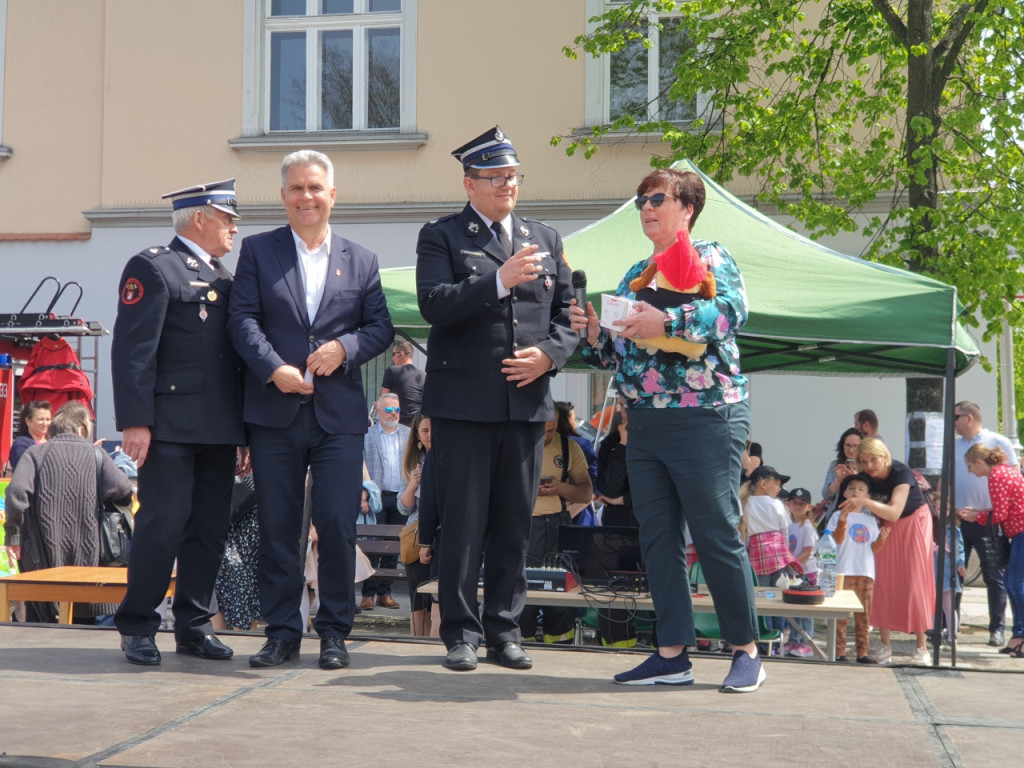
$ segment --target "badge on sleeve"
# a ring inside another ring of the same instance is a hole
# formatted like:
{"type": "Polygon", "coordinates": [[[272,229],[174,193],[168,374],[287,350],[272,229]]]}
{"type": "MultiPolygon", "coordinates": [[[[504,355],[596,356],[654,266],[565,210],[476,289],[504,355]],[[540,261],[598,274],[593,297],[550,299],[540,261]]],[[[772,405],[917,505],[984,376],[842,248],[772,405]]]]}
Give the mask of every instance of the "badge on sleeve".
{"type": "Polygon", "coordinates": [[[121,292],[121,303],[127,305],[132,305],[138,303],[143,296],[144,292],[142,283],[137,278],[128,278],[125,282],[121,292]]]}

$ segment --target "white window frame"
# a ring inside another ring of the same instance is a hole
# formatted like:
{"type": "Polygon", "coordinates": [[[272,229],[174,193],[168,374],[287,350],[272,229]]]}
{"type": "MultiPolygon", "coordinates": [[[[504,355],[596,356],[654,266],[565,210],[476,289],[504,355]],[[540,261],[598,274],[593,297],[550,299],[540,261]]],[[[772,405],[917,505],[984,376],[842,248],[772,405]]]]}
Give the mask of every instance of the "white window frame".
{"type": "MultiPolygon", "coordinates": [[[[604,54],[598,57],[588,56],[586,60],[585,71],[586,90],[585,99],[585,123],[587,127],[610,125],[613,121],[610,115],[611,96],[610,94],[611,54],[604,54]]],[[[659,19],[668,18],[678,14],[665,13],[659,14],[651,12],[648,16],[649,27],[652,46],[649,50],[648,61],[648,99],[653,105],[657,104],[660,50],[658,44],[659,29],[655,26],[659,19]]],[[[610,8],[623,4],[606,0],[586,0],[586,13],[588,19],[602,15],[610,8]]],[[[698,95],[696,102],[696,112],[698,116],[703,115],[710,105],[710,93],[703,92],[698,95]]],[[[658,120],[659,105],[650,119],[658,120]]],[[[588,32],[595,30],[595,25],[588,23],[588,32]]],[[[687,125],[691,121],[675,121],[679,125],[687,125]]]]}
{"type": "Polygon", "coordinates": [[[319,137],[335,142],[372,145],[406,137],[414,146],[426,139],[415,133],[416,87],[417,0],[402,0],[402,11],[370,14],[361,9],[368,8],[368,0],[355,0],[356,12],[350,15],[316,15],[320,0],[306,0],[308,15],[293,17],[269,17],[270,0],[245,0],[242,138],[229,142],[238,148],[263,145],[275,149],[303,137],[315,140],[319,137]],[[301,131],[270,131],[269,89],[270,77],[270,34],[279,31],[306,31],[307,98],[306,103],[306,129],[301,131]],[[364,35],[356,33],[359,29],[400,28],[401,52],[400,118],[398,127],[366,129],[366,81],[364,35]],[[307,127],[320,125],[320,49],[318,37],[322,30],[353,29],[353,128],[323,130],[307,127]]]}

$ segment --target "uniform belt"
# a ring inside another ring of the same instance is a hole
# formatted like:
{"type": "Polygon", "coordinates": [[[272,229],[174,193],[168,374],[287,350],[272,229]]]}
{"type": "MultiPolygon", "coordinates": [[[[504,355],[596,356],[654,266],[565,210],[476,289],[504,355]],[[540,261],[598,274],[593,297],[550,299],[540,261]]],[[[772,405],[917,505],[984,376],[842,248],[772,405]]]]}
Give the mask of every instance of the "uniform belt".
{"type": "Polygon", "coordinates": [[[399,492],[395,491],[386,491],[382,490],[381,493],[382,496],[397,496],[399,492]]]}

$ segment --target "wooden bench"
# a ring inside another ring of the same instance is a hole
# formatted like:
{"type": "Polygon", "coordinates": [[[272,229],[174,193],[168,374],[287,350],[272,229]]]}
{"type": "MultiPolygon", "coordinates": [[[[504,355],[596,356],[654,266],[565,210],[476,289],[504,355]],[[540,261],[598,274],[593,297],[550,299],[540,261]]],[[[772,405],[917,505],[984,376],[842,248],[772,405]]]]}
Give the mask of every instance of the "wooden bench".
{"type": "MultiPolygon", "coordinates": [[[[127,586],[127,567],[104,567],[65,566],[28,572],[0,578],[0,621],[6,622],[10,620],[9,601],[50,601],[59,603],[59,624],[71,624],[74,603],[120,603],[125,594],[127,586]]],[[[166,595],[174,595],[175,579],[173,574],[166,595]]]]}
{"type": "MultiPolygon", "coordinates": [[[[357,524],[357,543],[365,555],[389,555],[400,556],[400,535],[403,525],[375,525],[357,524]]],[[[403,580],[407,578],[404,567],[400,560],[395,568],[375,568],[374,578],[393,580],[403,580]]]]}

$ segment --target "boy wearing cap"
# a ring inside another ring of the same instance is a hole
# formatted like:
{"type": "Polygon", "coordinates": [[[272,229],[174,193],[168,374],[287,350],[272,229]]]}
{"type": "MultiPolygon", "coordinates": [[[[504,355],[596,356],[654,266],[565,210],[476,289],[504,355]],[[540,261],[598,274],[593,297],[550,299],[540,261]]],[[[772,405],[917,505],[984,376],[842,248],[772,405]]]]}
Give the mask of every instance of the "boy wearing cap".
{"type": "MultiPolygon", "coordinates": [[[[238,218],[233,178],[164,195],[173,200],[173,220],[176,236],[167,247],[152,247],[130,258],[122,274],[111,353],[115,417],[124,453],[138,465],[139,501],[129,562],[127,592],[114,618],[128,662],[145,665],[160,664],[161,657],[154,638],[162,619],[156,609],[164,600],[175,558],[178,566],[173,606],[177,651],[207,659],[229,659],[233,652],[214,635],[210,620],[216,609],[214,586],[228,531],[237,446],[245,444],[241,410],[240,364],[227,335],[227,307],[233,278],[218,260],[231,251],[238,218]]],[[[243,450],[239,468],[245,470],[249,456],[243,450]]]]}
{"type": "Polygon", "coordinates": [[[525,606],[526,586],[524,571],[533,508],[539,486],[544,424],[555,417],[549,378],[570,359],[578,337],[570,328],[571,276],[557,232],[543,224],[513,214],[523,177],[515,150],[498,125],[452,152],[464,169],[463,186],[470,200],[462,212],[430,222],[421,229],[417,247],[417,287],[420,313],[431,325],[421,413],[431,418],[440,507],[445,510],[445,556],[440,560],[439,601],[443,607],[440,635],[447,648],[445,666],[456,671],[476,669],[478,645],[486,642],[488,659],[511,668],[528,669],[533,663],[522,648],[518,620],[525,606]],[[482,557],[485,567],[483,620],[477,610],[477,585],[482,557]]]}
{"type": "MultiPolygon", "coordinates": [[[[815,528],[810,519],[812,508],[810,492],[804,488],[796,488],[788,493],[784,503],[792,521],[788,527],[788,543],[790,551],[802,568],[804,581],[813,585],[817,584],[817,563],[815,554],[818,538],[815,528]]],[[[785,654],[801,657],[813,656],[813,650],[796,631],[791,629],[789,642],[785,646],[785,654]]],[[[811,618],[788,619],[791,626],[799,625],[809,637],[813,635],[815,621],[811,618]]]]}

